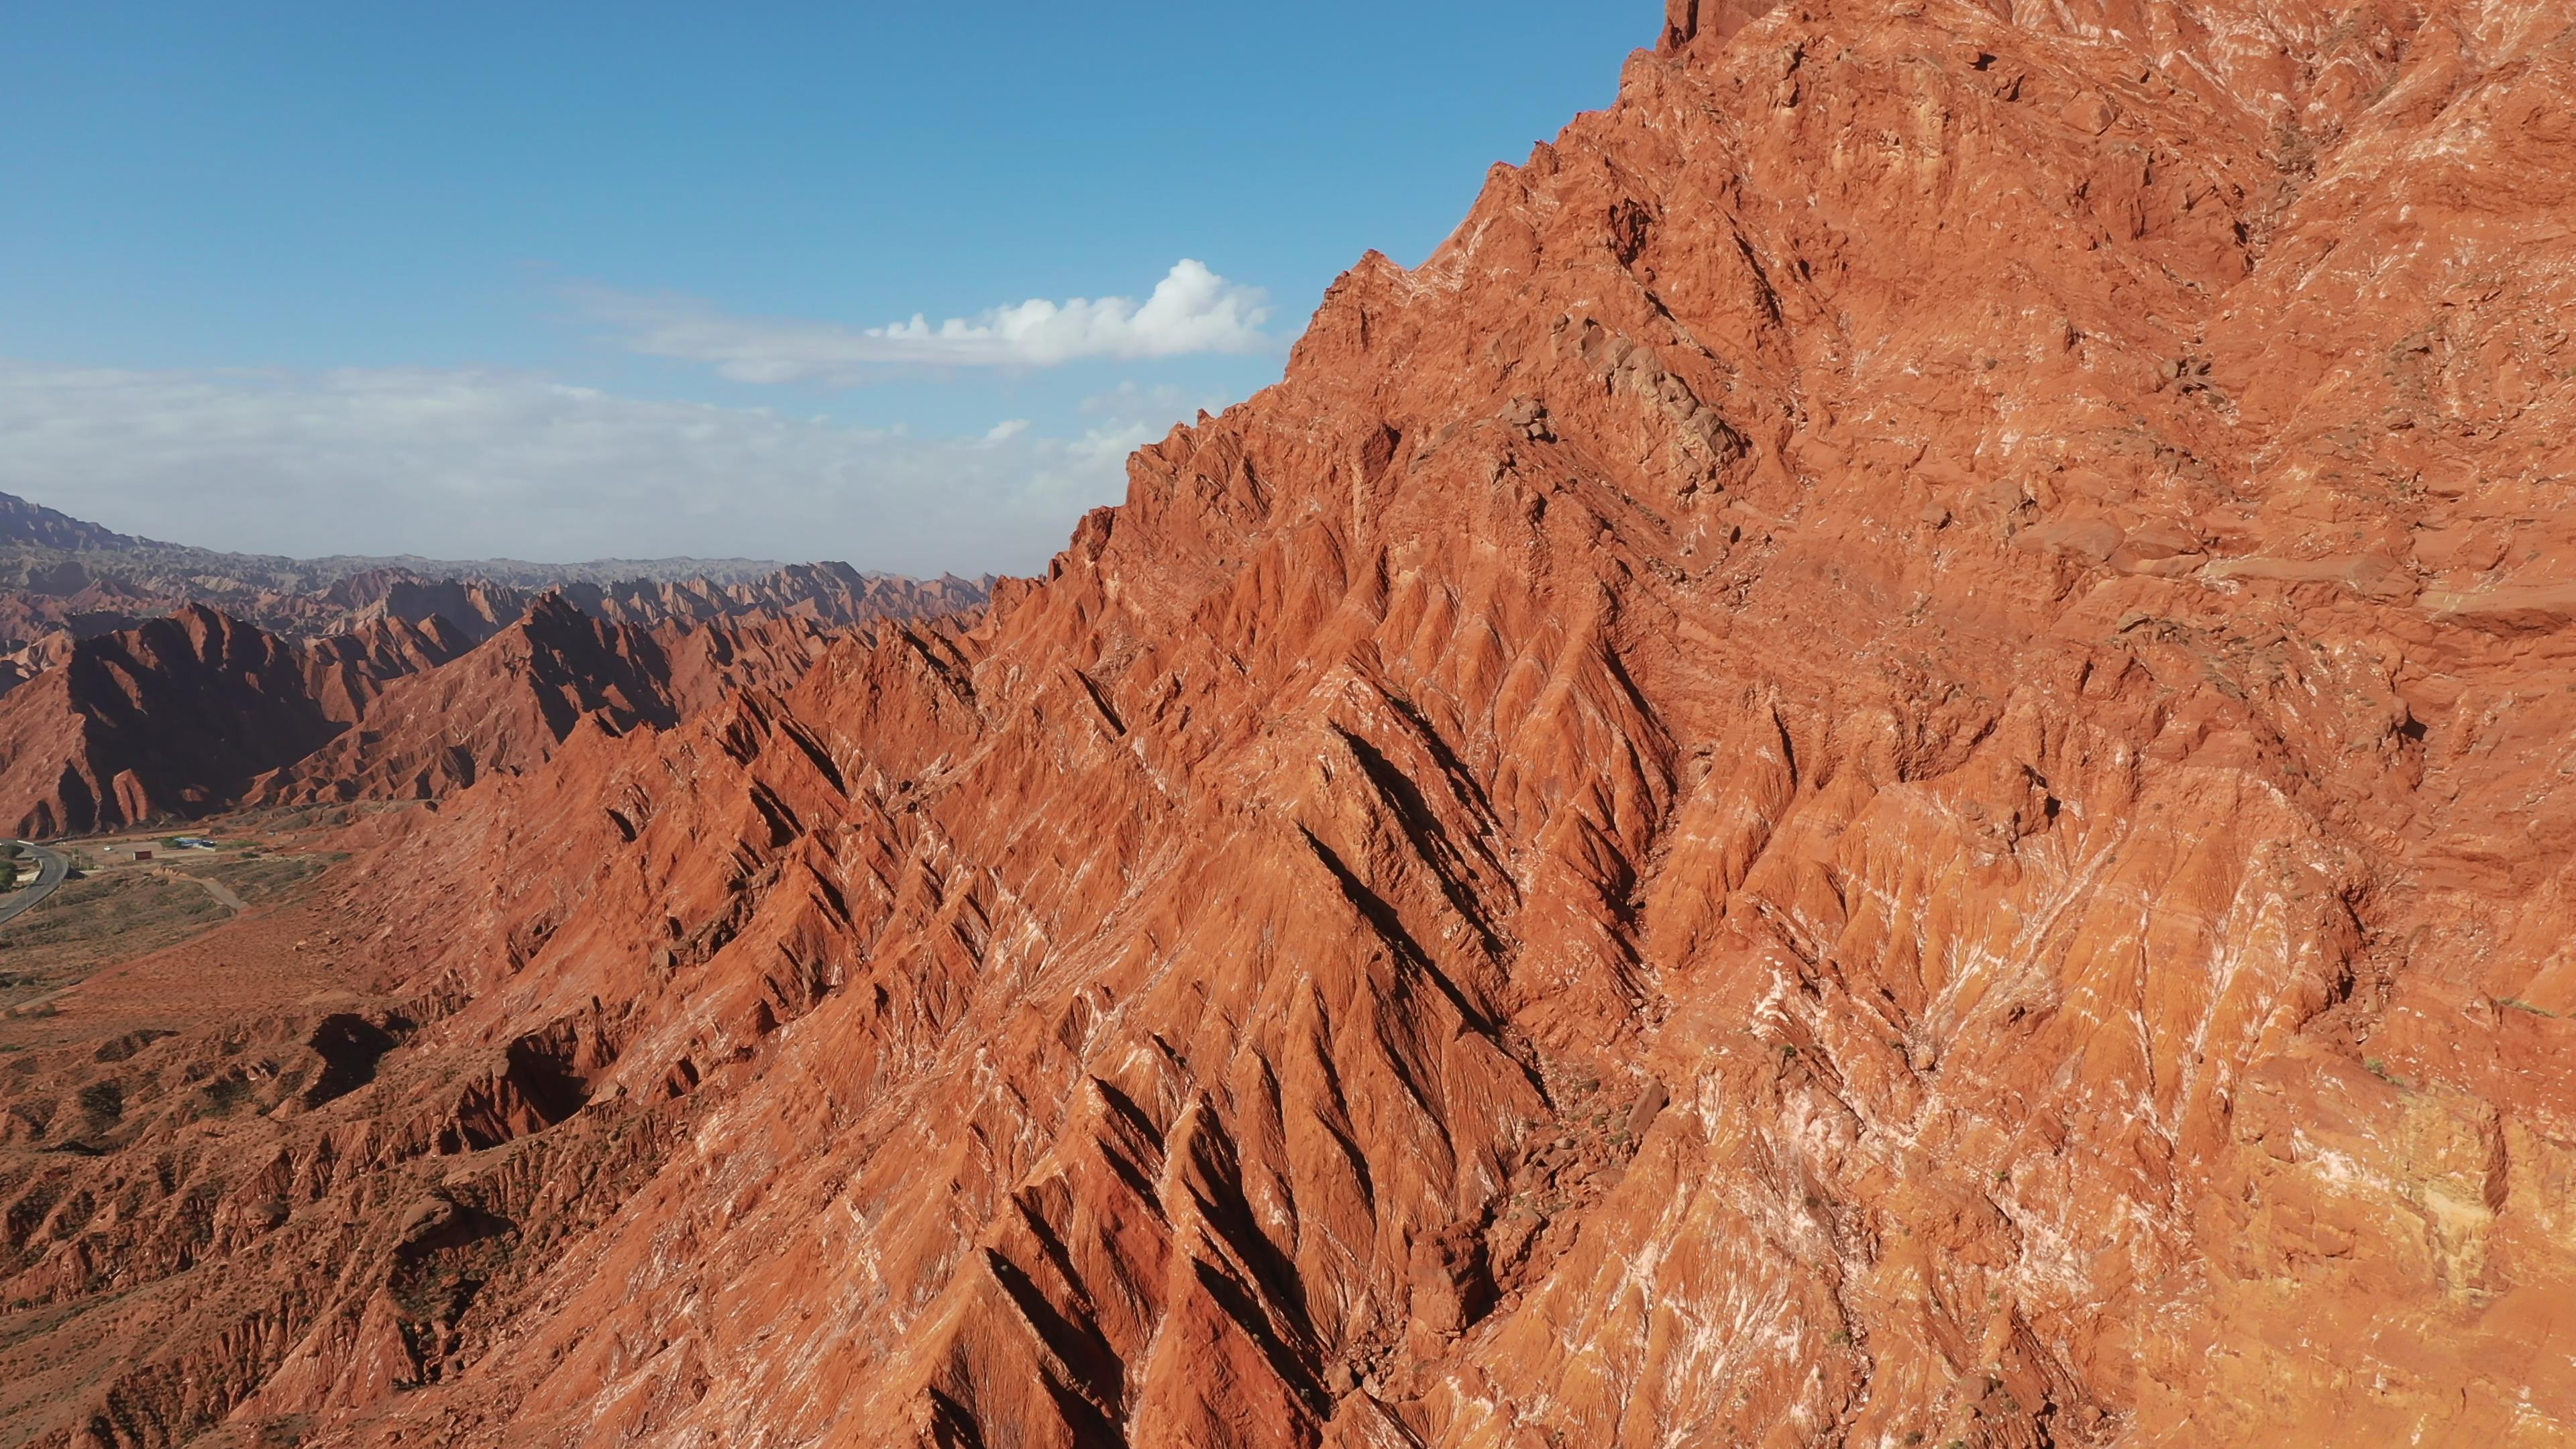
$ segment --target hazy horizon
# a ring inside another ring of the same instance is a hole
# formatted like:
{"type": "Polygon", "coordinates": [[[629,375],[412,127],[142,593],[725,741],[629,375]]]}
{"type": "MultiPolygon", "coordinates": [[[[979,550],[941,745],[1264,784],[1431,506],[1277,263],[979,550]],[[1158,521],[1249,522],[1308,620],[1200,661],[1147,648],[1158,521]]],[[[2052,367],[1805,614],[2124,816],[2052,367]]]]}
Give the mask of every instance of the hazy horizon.
{"type": "Polygon", "coordinates": [[[1626,52],[1653,39],[1659,12],[1645,3],[1578,17],[1517,3],[1462,21],[1448,6],[1211,16],[1171,5],[1017,16],[1001,28],[968,14],[805,7],[752,22],[657,9],[450,7],[432,17],[277,3],[219,16],[180,8],[31,14],[1,71],[0,113],[48,144],[0,149],[0,177],[28,218],[0,247],[0,489],[121,531],[227,551],[300,557],[833,559],[907,575],[1039,569],[1085,509],[1123,497],[1126,455],[1204,408],[1214,412],[1270,383],[1325,285],[1371,247],[1418,262],[1462,217],[1488,164],[1520,160],[1578,109],[1608,103],[1626,52]]]}

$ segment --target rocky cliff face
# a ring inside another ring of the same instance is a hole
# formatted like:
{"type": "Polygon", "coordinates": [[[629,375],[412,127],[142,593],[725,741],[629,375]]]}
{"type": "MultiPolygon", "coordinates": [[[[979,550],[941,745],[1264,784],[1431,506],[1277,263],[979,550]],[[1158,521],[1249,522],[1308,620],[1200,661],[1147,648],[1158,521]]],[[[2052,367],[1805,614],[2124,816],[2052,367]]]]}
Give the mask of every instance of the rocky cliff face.
{"type": "Polygon", "coordinates": [[[577,728],[592,727],[615,737],[640,728],[667,729],[746,688],[785,688],[799,678],[822,648],[826,633],[808,620],[762,615],[739,621],[718,618],[694,628],[669,622],[656,629],[595,619],[558,592],[541,597],[522,618],[450,667],[411,672],[373,698],[357,728],[248,790],[246,804],[441,798],[495,772],[519,773],[544,763],[577,728]]]}
{"type": "Polygon", "coordinates": [[[837,632],[809,616],[711,612],[702,623],[668,619],[654,627],[596,619],[553,591],[537,598],[517,620],[483,641],[434,614],[424,626],[393,614],[299,645],[199,605],[128,630],[31,649],[36,681],[0,700],[0,814],[20,836],[48,837],[203,816],[234,807],[440,798],[494,772],[516,773],[543,763],[575,729],[670,728],[745,689],[784,689],[801,676],[837,632]]]}
{"type": "Polygon", "coordinates": [[[479,643],[509,626],[551,592],[593,618],[649,628],[768,617],[800,618],[828,628],[856,627],[884,620],[917,620],[972,613],[987,601],[991,582],[944,577],[932,580],[865,574],[841,563],[792,565],[750,579],[661,581],[639,579],[607,584],[575,582],[548,589],[526,589],[479,581],[428,580],[408,575],[368,575],[334,586],[323,599],[346,612],[346,621],[445,619],[479,643]]]}
{"type": "Polygon", "coordinates": [[[0,695],[78,640],[123,630],[192,604],[208,606],[301,643],[385,624],[430,626],[435,620],[470,646],[488,640],[522,617],[545,593],[558,592],[595,618],[650,627],[783,614],[834,628],[962,614],[983,606],[994,580],[919,579],[864,573],[839,563],[780,565],[737,560],[610,561],[554,566],[502,561],[445,564],[423,559],[292,559],[225,554],[133,538],[0,493],[0,695]]]}
{"type": "MultiPolygon", "coordinates": [[[[380,846],[339,885],[347,974],[374,1001],[366,1081],[264,1094],[256,1117],[215,1119],[182,1086],[227,1038],[205,1025],[127,1052],[26,1056],[6,1170],[4,1413],[38,1443],[171,1443],[206,1426],[328,1443],[1402,1446],[2442,1444],[2552,1446],[2576,1434],[2566,1317],[2576,1279],[2576,991],[2567,770],[2576,274],[2576,30],[2533,0],[1699,3],[1627,67],[1618,103],[1491,179],[1457,236],[1413,272],[1371,256],[1333,288],[1278,388],[1138,453],[1127,505],[1088,518],[1044,582],[1006,589],[981,627],[840,641],[785,694],[750,688],[675,730],[575,733],[542,769],[483,782],[380,846]],[[63,1109],[112,1081],[112,1120],[63,1109]]],[[[301,1018],[268,1028],[275,1080],[321,1081],[338,1049],[301,1018]]]]}
{"type": "Polygon", "coordinates": [[[69,646],[65,660],[0,701],[0,793],[16,836],[46,836],[162,816],[195,817],[236,799],[254,777],[314,750],[338,729],[306,690],[297,653],[272,636],[209,609],[193,606],[171,617],[69,646]]]}

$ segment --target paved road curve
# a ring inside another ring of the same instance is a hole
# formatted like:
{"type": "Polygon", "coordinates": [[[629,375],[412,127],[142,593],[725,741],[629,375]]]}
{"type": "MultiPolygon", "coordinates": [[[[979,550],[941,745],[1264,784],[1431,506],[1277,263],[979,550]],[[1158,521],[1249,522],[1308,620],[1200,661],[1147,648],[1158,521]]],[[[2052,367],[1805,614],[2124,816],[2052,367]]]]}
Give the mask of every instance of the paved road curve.
{"type": "Polygon", "coordinates": [[[41,846],[22,842],[24,850],[38,858],[40,868],[38,878],[26,888],[0,898],[0,924],[4,924],[40,902],[62,884],[69,872],[68,862],[63,856],[41,846]]]}

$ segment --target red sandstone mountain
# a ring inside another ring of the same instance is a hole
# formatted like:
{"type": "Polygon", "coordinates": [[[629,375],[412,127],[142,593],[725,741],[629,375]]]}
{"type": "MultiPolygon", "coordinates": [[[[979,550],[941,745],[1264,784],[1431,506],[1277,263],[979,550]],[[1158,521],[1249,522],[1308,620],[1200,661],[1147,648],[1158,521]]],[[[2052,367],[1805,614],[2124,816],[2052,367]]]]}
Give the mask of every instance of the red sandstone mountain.
{"type": "Polygon", "coordinates": [[[1277,388],[1138,453],[1129,496],[974,631],[842,640],[783,697],[751,689],[673,730],[572,733],[549,762],[405,819],[335,884],[334,950],[366,997],[12,1063],[0,1213],[0,1418],[29,1443],[676,1444],[1087,1446],[2561,1445],[2576,1436],[2576,1072],[2569,535],[2576,456],[2576,57],[2563,8],[2530,0],[2073,0],[2046,8],[1926,0],[1682,4],[1617,101],[1490,182],[1458,234],[1412,272],[1372,256],[1334,287],[1277,388]],[[260,1073],[224,1108],[198,1086],[253,1044],[260,1073]]]}
{"type": "Polygon", "coordinates": [[[30,685],[0,700],[0,811],[19,835],[43,837],[205,815],[231,806],[439,798],[489,773],[532,769],[584,723],[617,735],[640,727],[669,728],[748,689],[783,690],[802,675],[834,632],[807,615],[708,612],[705,623],[667,620],[656,627],[594,620],[558,591],[540,596],[520,619],[478,645],[439,614],[423,625],[388,615],[298,646],[199,605],[135,629],[26,650],[29,656],[58,655],[30,685]]]}
{"type": "Polygon", "coordinates": [[[280,640],[214,611],[193,605],[172,617],[72,645],[67,660],[0,700],[0,801],[15,836],[42,836],[114,826],[158,816],[196,816],[238,798],[254,777],[310,753],[337,729],[305,688],[302,659],[280,640]]]}
{"type": "Polygon", "coordinates": [[[330,719],[346,723],[356,722],[392,682],[433,670],[459,657],[472,647],[471,642],[443,617],[432,615],[423,624],[400,618],[379,619],[312,642],[303,649],[306,689],[330,719]]]}
{"type": "Polygon", "coordinates": [[[555,566],[498,561],[441,565],[427,560],[298,560],[222,554],[126,536],[0,493],[0,694],[33,675],[43,661],[78,640],[122,630],[190,604],[204,604],[293,640],[310,641],[390,621],[426,626],[438,619],[469,646],[487,640],[523,615],[544,592],[558,590],[593,617],[650,627],[774,615],[802,617],[831,628],[960,614],[982,606],[993,580],[921,579],[863,573],[838,562],[779,566],[737,561],[676,560],[555,566]]]}
{"type": "Polygon", "coordinates": [[[791,686],[810,664],[825,635],[808,620],[768,618],[649,629],[592,618],[559,592],[541,597],[524,617],[450,667],[420,671],[382,690],[356,728],[247,793],[250,804],[280,804],[327,800],[439,798],[494,772],[519,773],[543,763],[577,729],[588,725],[615,737],[644,726],[663,730],[743,689],[791,686]]]}
{"type": "MultiPolygon", "coordinates": [[[[719,620],[779,616],[803,618],[830,628],[854,627],[886,619],[913,620],[965,613],[984,605],[990,585],[949,577],[929,581],[863,573],[842,564],[792,565],[760,578],[738,582],[637,580],[611,584],[571,583],[552,590],[593,618],[651,628],[669,623],[700,624],[719,620]]],[[[371,574],[342,581],[321,597],[353,622],[384,618],[420,621],[443,617],[479,643],[519,619],[546,592],[473,581],[430,581],[407,575],[371,574]]]]}

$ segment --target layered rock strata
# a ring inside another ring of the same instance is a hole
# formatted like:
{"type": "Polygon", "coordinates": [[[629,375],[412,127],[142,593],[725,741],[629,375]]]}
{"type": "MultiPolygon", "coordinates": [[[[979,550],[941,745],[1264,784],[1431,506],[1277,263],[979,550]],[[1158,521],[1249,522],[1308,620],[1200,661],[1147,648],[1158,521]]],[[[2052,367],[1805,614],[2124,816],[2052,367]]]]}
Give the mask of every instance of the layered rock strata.
{"type": "Polygon", "coordinates": [[[31,682],[0,700],[0,815],[19,836],[40,838],[196,818],[243,806],[438,799],[493,773],[516,773],[540,765],[579,727],[620,735],[639,728],[670,728],[745,689],[791,686],[837,633],[808,615],[712,614],[701,623],[668,620],[654,627],[594,619],[557,591],[540,596],[520,619],[480,642],[437,615],[421,626],[394,614],[300,645],[199,605],[136,628],[64,644],[31,682]]]}

